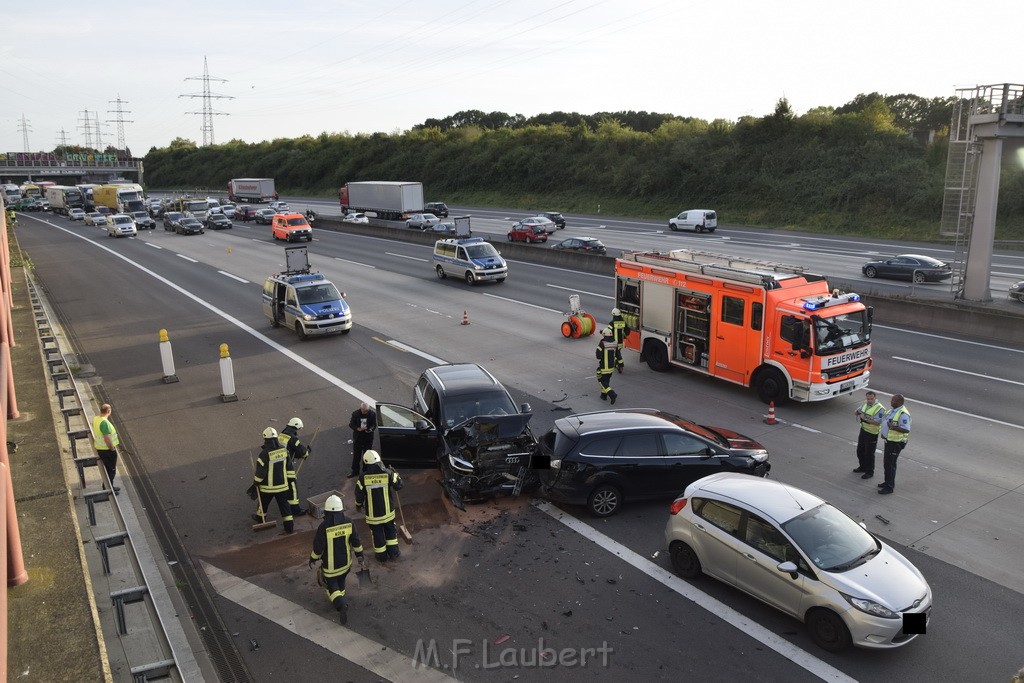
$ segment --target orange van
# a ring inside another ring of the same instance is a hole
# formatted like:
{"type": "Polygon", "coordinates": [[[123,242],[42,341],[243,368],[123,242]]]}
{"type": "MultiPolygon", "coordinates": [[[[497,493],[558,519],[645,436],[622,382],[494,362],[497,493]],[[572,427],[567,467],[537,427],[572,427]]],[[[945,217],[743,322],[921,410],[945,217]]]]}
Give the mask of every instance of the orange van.
{"type": "Polygon", "coordinates": [[[285,213],[274,215],[271,222],[272,235],[275,240],[282,239],[288,242],[304,240],[312,241],[312,229],[307,220],[301,213],[285,213]]]}

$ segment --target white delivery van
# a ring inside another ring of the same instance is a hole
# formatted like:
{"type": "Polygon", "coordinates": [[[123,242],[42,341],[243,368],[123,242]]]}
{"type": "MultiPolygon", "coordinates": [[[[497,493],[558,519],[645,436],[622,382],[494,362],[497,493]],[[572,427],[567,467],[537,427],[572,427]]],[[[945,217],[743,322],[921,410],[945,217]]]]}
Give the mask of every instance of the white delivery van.
{"type": "Polygon", "coordinates": [[[671,231],[686,230],[692,230],[696,232],[714,232],[717,226],[717,213],[712,210],[696,209],[681,212],[679,215],[669,220],[668,224],[671,231]]]}

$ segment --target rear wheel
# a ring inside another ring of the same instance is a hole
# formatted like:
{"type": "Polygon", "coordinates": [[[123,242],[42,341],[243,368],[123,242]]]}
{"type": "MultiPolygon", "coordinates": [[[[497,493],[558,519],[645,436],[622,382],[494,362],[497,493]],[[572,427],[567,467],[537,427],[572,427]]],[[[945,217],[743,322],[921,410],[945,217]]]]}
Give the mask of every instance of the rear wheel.
{"type": "Polygon", "coordinates": [[[691,547],[680,541],[674,541],[670,546],[670,554],[672,565],[677,574],[683,578],[692,579],[698,578],[702,573],[702,568],[698,557],[691,547]]]}
{"type": "Polygon", "coordinates": [[[438,278],[442,280],[446,278],[446,273],[441,265],[437,265],[435,269],[438,278]]]}
{"type": "Polygon", "coordinates": [[[816,645],[829,652],[839,652],[848,648],[851,644],[851,635],[845,623],[837,614],[828,609],[820,608],[814,610],[807,616],[806,623],[811,636],[816,645]]]}
{"type": "Polygon", "coordinates": [[[647,342],[644,348],[644,357],[649,367],[653,370],[659,372],[667,372],[671,366],[670,366],[667,349],[663,343],[652,340],[647,342]]]}
{"type": "Polygon", "coordinates": [[[587,505],[588,510],[594,515],[601,518],[609,516],[617,512],[621,505],[622,499],[619,490],[614,486],[605,484],[597,487],[593,490],[588,498],[587,505]]]}
{"type": "Polygon", "coordinates": [[[755,389],[760,399],[764,404],[775,403],[779,403],[788,398],[788,385],[783,375],[777,369],[766,369],[760,373],[755,381],[755,389]]]}

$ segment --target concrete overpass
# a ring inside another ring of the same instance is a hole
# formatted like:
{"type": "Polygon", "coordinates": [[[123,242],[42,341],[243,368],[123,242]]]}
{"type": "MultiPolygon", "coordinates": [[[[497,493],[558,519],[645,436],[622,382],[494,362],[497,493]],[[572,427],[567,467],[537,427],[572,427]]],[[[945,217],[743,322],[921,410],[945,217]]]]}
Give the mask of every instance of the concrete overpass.
{"type": "Polygon", "coordinates": [[[113,179],[122,177],[136,180],[139,184],[143,184],[144,172],[142,159],[128,157],[112,154],[65,154],[43,153],[10,153],[0,153],[0,182],[19,184],[27,180],[52,180],[61,184],[67,184],[66,180],[77,179],[81,182],[95,182],[104,183],[113,179]]]}

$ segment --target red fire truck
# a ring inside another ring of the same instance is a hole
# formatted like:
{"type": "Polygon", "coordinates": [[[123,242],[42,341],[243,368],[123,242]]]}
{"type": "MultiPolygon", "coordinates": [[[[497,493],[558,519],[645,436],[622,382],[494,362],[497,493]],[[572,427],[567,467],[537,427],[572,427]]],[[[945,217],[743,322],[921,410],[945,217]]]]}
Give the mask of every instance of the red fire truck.
{"type": "Polygon", "coordinates": [[[871,364],[871,309],[864,306],[858,294],[833,292],[823,276],[809,274],[800,267],[706,252],[681,249],[667,252],[627,252],[616,260],[616,305],[622,312],[627,325],[626,347],[640,352],[640,359],[657,371],[666,371],[675,366],[754,388],[765,403],[785,401],[818,401],[854,392],[867,386],[871,364]]]}

